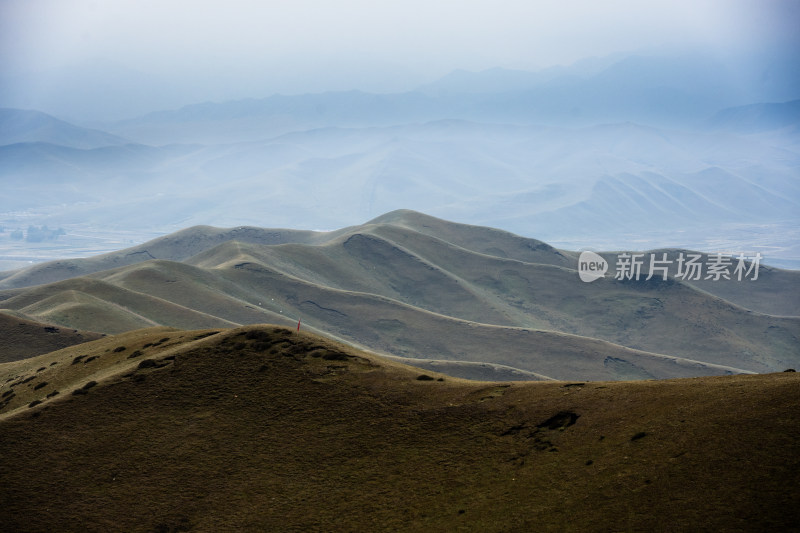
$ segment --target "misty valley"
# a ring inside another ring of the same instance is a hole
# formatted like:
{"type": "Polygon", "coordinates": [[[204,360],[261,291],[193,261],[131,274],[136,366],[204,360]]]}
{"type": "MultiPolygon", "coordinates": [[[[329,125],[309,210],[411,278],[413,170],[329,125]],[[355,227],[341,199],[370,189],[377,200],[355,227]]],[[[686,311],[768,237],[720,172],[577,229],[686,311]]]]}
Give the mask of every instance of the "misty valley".
{"type": "MultiPolygon", "coordinates": [[[[744,94],[708,58],[683,59],[635,56],[591,68],[576,66],[539,76],[499,69],[476,73],[457,73],[408,93],[372,94],[357,91],[284,96],[194,105],[122,121],[77,125],[39,112],[8,109],[0,111],[0,183],[0,224],[10,231],[45,225],[65,228],[62,253],[73,257],[117,248],[194,225],[247,225],[327,230],[360,223],[394,209],[409,208],[459,222],[496,227],[572,249],[646,249],[674,246],[704,251],[761,252],[773,266],[800,267],[797,214],[800,210],[800,186],[797,179],[800,100],[772,103],[747,99],[791,94],[791,87],[774,87],[759,94],[744,94]]],[[[0,233],[0,255],[4,261],[54,259],[43,251],[21,249],[0,233]]]]}

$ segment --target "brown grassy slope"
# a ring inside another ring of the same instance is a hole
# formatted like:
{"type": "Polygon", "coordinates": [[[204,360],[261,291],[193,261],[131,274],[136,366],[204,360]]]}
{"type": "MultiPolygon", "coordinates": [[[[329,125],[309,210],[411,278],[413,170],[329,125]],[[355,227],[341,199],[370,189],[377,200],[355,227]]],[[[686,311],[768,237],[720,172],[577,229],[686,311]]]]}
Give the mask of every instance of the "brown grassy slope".
{"type": "Polygon", "coordinates": [[[101,337],[102,335],[98,333],[61,328],[5,313],[0,312],[0,363],[14,361],[54,351],[65,347],[90,341],[101,337]]]}
{"type": "MultiPolygon", "coordinates": [[[[788,530],[800,521],[800,377],[795,373],[630,383],[469,383],[457,380],[419,380],[420,372],[308,335],[270,327],[249,327],[200,339],[193,332],[146,332],[84,345],[80,351],[109,358],[97,385],[73,396],[69,388],[42,404],[0,419],[0,526],[7,531],[568,531],[672,530],[687,531],[788,530]],[[171,339],[137,359],[154,363],[112,375],[111,345],[124,342],[126,350],[161,335],[171,339]]],[[[70,363],[73,347],[30,363],[58,361],[57,367],[70,363]]],[[[92,377],[91,364],[76,363],[74,379],[79,386],[92,377]]],[[[18,363],[12,373],[28,374],[18,363]]]]}
{"type": "Polygon", "coordinates": [[[108,376],[127,372],[137,367],[141,361],[154,354],[162,358],[167,357],[172,351],[217,332],[217,330],[202,330],[190,332],[163,327],[153,327],[102,338],[49,353],[0,365],[0,417],[6,417],[18,410],[24,409],[32,402],[47,402],[54,398],[60,399],[81,388],[88,382],[104,379],[108,376]]]}

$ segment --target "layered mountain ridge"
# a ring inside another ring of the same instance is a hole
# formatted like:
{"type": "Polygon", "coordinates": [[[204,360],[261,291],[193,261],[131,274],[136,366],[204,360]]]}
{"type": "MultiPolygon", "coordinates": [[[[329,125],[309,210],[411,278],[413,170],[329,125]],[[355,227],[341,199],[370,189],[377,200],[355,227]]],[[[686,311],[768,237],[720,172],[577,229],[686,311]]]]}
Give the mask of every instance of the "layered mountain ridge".
{"type": "MultiPolygon", "coordinates": [[[[0,309],[57,326],[112,334],[143,327],[166,326],[188,329],[228,327],[258,323],[295,324],[380,353],[411,359],[502,365],[550,379],[643,379],[782,370],[800,364],[800,320],[795,297],[799,274],[759,264],[759,279],[683,281],[675,278],[674,265],[668,279],[632,280],[605,278],[592,283],[581,283],[577,273],[578,254],[499,230],[453,223],[408,210],[389,213],[365,224],[330,232],[317,232],[238,227],[226,230],[207,227],[193,227],[130,249],[91,258],[52,262],[1,275],[0,309]]],[[[658,251],[674,259],[684,250],[658,251]]]]}

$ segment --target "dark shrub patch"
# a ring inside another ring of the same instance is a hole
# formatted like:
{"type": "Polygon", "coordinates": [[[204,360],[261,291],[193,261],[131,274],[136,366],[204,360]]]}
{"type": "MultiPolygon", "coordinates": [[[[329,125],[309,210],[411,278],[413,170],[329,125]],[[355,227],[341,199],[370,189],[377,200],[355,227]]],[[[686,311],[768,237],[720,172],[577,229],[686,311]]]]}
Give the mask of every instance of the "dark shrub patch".
{"type": "Polygon", "coordinates": [[[323,360],[327,360],[346,361],[348,358],[347,354],[341,352],[329,351],[322,356],[323,360]]]}
{"type": "Polygon", "coordinates": [[[97,385],[97,381],[89,381],[91,382],[87,382],[81,389],[74,390],[72,394],[75,395],[81,395],[88,394],[88,390],[92,388],[97,385]]]}
{"type": "Polygon", "coordinates": [[[82,360],[87,355],[80,355],[76,357],[75,357],[72,362],[71,364],[73,365],[76,364],[82,360]]]}
{"type": "Polygon", "coordinates": [[[31,408],[42,403],[43,402],[39,400],[35,400],[30,403],[29,403],[28,407],[31,408]]]}
{"type": "Polygon", "coordinates": [[[45,397],[50,398],[51,398],[59,394],[59,391],[55,390],[54,390],[45,397]]]}
{"type": "Polygon", "coordinates": [[[32,377],[29,377],[20,382],[20,384],[25,384],[31,381],[36,377],[34,376],[30,376],[32,377]]]}
{"type": "Polygon", "coordinates": [[[126,347],[124,346],[117,346],[113,351],[114,353],[118,353],[126,350],[126,347]]]}
{"type": "Polygon", "coordinates": [[[157,342],[160,344],[161,344],[170,340],[170,338],[168,337],[164,337],[157,342]]]}
{"type": "Polygon", "coordinates": [[[140,362],[137,368],[140,369],[152,368],[156,366],[156,364],[154,360],[150,359],[147,359],[140,362]]]}
{"type": "Polygon", "coordinates": [[[38,390],[46,386],[47,384],[47,382],[42,382],[34,386],[33,390],[38,390]]]}
{"type": "Polygon", "coordinates": [[[553,416],[536,427],[556,430],[565,428],[574,424],[579,417],[579,415],[573,412],[567,411],[562,411],[553,416]]]}
{"type": "Polygon", "coordinates": [[[442,379],[441,377],[436,380],[440,382],[441,382],[445,381],[443,377],[442,379]]]}
{"type": "Polygon", "coordinates": [[[51,363],[50,366],[53,366],[59,364],[57,363],[59,362],[55,361],[51,363]]]}
{"type": "Polygon", "coordinates": [[[265,341],[272,340],[272,335],[268,332],[260,330],[251,330],[246,333],[245,338],[252,340],[260,340],[265,341]]]}
{"type": "Polygon", "coordinates": [[[100,356],[93,356],[86,359],[85,358],[84,364],[86,364],[98,358],[100,356]]]}
{"type": "Polygon", "coordinates": [[[143,355],[143,352],[139,351],[141,350],[136,350],[128,356],[128,359],[134,358],[139,356],[143,355]]]}
{"type": "Polygon", "coordinates": [[[647,433],[645,432],[639,432],[637,433],[631,437],[631,441],[635,441],[647,436],[647,433]]]}
{"type": "Polygon", "coordinates": [[[422,374],[423,375],[419,375],[416,379],[422,381],[432,381],[435,379],[434,378],[428,375],[422,374]]]}
{"type": "Polygon", "coordinates": [[[796,370],[792,368],[787,368],[789,369],[784,370],[784,372],[796,372],[796,370]]]}
{"type": "Polygon", "coordinates": [[[42,371],[46,369],[46,367],[39,367],[41,368],[37,369],[36,373],[37,371],[37,373],[42,371]]]}
{"type": "Polygon", "coordinates": [[[9,390],[4,392],[0,398],[4,398],[9,395],[14,394],[13,388],[9,390]]]}

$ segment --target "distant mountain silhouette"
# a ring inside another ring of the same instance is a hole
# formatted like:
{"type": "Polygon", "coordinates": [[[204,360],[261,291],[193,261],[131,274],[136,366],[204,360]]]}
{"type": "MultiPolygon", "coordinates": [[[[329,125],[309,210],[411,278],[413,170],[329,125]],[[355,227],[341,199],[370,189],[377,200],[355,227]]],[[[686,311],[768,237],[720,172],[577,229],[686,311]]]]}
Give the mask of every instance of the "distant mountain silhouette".
{"type": "Polygon", "coordinates": [[[99,130],[83,128],[38,111],[4,108],[0,108],[0,145],[4,145],[20,143],[47,143],[81,149],[88,149],[106,146],[126,144],[131,141],[99,130]]]}
{"type": "Polygon", "coordinates": [[[749,133],[754,133],[789,128],[794,135],[800,133],[800,100],[795,100],[783,103],[761,103],[723,109],[710,118],[708,124],[712,128],[749,133]]]}

